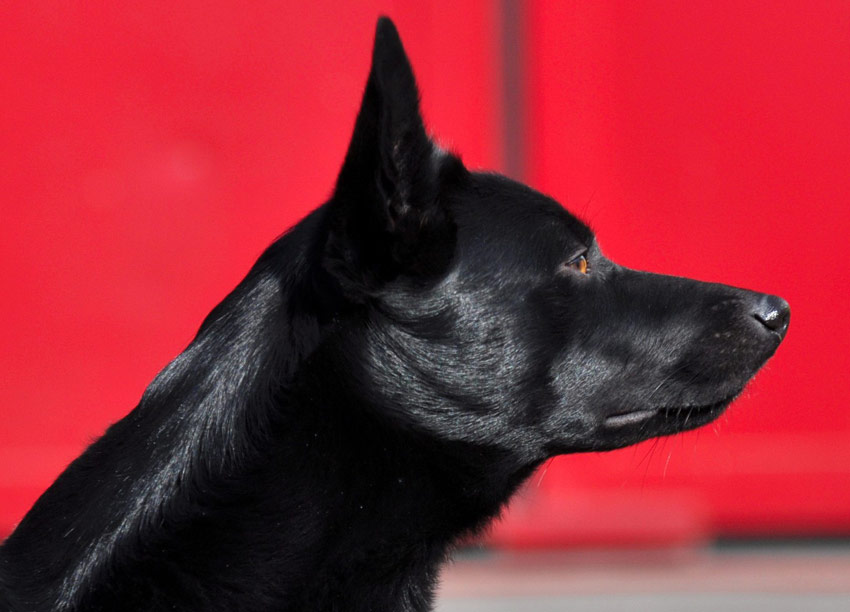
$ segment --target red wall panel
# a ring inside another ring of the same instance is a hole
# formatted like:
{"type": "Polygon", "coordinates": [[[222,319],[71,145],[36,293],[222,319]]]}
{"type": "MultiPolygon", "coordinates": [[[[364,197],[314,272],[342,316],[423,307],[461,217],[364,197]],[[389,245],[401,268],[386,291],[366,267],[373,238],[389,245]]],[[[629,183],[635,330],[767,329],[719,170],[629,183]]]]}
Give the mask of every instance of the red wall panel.
{"type": "MultiPolygon", "coordinates": [[[[0,306],[0,534],[6,533],[67,462],[108,425],[130,410],[153,375],[190,340],[204,315],[239,280],[268,242],[328,196],[344,152],[366,75],[374,20],[381,11],[394,16],[418,72],[428,124],[473,167],[501,168],[503,157],[502,61],[504,45],[497,3],[468,0],[454,2],[250,3],[219,0],[127,8],[115,3],[36,2],[6,7],[0,27],[0,168],[0,271],[5,297],[0,306]]],[[[850,387],[844,379],[850,327],[846,287],[850,140],[850,11],[845,4],[761,2],[647,3],[534,0],[523,4],[527,114],[522,119],[529,181],[592,222],[607,253],[625,265],[735,284],[783,295],[792,305],[791,331],[779,352],[748,392],[715,427],[617,452],[556,459],[534,477],[494,535],[494,542],[517,544],[680,541],[722,533],[848,533],[850,527],[850,387]]]]}
{"type": "Polygon", "coordinates": [[[155,2],[132,6],[111,2],[30,2],[5,5],[0,23],[0,168],[0,274],[4,290],[0,310],[0,537],[7,533],[44,488],[81,449],[132,408],[153,376],[190,341],[205,314],[236,284],[271,240],[328,197],[344,154],[367,75],[375,20],[382,11],[395,17],[421,82],[424,114],[472,166],[498,166],[501,158],[500,74],[496,63],[498,16],[489,2],[462,0],[443,7],[431,2],[242,2],[210,0],[202,2],[155,2]]]}
{"type": "Polygon", "coordinates": [[[850,293],[847,288],[850,179],[850,4],[830,2],[563,2],[536,0],[528,5],[527,42],[529,180],[592,223],[606,253],[627,266],[731,284],[781,295],[791,303],[792,321],[786,341],[743,398],[714,427],[607,454],[555,459],[520,498],[495,538],[503,543],[526,544],[613,541],[672,541],[721,534],[809,534],[850,532],[850,386],[847,382],[847,348],[850,343],[850,293]]]}

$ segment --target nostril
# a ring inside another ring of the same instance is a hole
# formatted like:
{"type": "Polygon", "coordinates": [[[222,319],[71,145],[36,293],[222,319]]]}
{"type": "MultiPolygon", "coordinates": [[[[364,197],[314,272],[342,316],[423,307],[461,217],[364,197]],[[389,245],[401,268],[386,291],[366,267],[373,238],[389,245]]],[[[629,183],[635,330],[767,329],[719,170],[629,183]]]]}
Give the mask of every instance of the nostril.
{"type": "Polygon", "coordinates": [[[765,295],[758,301],[752,315],[768,329],[783,335],[787,329],[790,318],[790,308],[787,302],[783,299],[777,296],[771,295],[765,295]]]}

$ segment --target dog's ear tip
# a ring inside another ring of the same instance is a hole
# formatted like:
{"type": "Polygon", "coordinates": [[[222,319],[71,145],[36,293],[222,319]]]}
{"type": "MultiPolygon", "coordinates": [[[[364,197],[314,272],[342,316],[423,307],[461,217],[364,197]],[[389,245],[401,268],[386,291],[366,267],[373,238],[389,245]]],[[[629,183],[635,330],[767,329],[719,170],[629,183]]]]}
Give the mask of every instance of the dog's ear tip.
{"type": "Polygon", "coordinates": [[[380,49],[389,45],[401,46],[400,36],[394,23],[387,15],[383,15],[378,18],[375,35],[375,48],[376,52],[380,49]]]}
{"type": "Polygon", "coordinates": [[[409,61],[396,26],[389,17],[383,16],[378,19],[376,28],[373,52],[373,72],[377,71],[380,73],[397,71],[401,66],[405,66],[407,71],[410,71],[409,61]]]}
{"type": "Polygon", "coordinates": [[[376,35],[387,34],[391,34],[393,33],[397,36],[398,35],[396,27],[394,23],[390,17],[386,15],[380,15],[378,18],[376,28],[376,35]]]}

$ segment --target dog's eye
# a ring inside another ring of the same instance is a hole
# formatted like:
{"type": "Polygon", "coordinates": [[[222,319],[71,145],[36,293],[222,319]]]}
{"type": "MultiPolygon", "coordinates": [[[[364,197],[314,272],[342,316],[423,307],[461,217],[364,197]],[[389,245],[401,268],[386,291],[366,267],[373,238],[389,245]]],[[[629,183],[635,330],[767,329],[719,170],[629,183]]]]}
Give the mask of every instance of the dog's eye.
{"type": "Polygon", "coordinates": [[[568,262],[564,263],[562,267],[570,270],[574,270],[582,274],[587,274],[588,270],[588,263],[585,255],[582,254],[568,262]]]}

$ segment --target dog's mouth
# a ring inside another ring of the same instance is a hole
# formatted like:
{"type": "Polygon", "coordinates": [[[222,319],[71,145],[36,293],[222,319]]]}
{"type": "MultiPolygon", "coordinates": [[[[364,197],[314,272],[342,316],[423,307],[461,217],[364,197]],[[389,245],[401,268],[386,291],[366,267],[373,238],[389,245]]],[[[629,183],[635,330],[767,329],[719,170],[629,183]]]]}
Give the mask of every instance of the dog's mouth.
{"type": "Polygon", "coordinates": [[[643,409],[611,415],[605,418],[604,425],[609,428],[618,428],[641,423],[655,416],[659,411],[659,409],[643,409]]]}
{"type": "Polygon", "coordinates": [[[709,422],[721,414],[737,397],[738,393],[721,400],[706,404],[699,404],[634,410],[610,415],[605,418],[603,423],[606,428],[615,429],[642,424],[656,417],[667,426],[679,430],[690,429],[709,422]]]}

